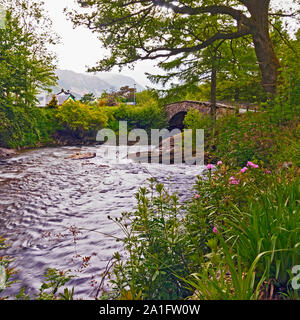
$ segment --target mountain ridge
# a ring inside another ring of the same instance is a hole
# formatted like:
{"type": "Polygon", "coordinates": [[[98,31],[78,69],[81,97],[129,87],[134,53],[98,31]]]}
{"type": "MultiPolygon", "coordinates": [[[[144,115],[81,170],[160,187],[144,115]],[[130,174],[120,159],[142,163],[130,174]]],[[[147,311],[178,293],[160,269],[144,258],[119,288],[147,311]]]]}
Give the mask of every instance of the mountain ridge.
{"type": "Polygon", "coordinates": [[[138,92],[146,89],[134,80],[133,78],[119,74],[113,73],[103,73],[91,74],[79,73],[74,71],[63,69],[59,69],[55,72],[58,78],[58,84],[51,90],[55,93],[59,92],[62,88],[69,91],[77,98],[81,97],[87,93],[93,93],[96,97],[100,97],[104,91],[114,91],[118,90],[122,87],[128,85],[129,87],[133,87],[135,83],[138,92]]]}

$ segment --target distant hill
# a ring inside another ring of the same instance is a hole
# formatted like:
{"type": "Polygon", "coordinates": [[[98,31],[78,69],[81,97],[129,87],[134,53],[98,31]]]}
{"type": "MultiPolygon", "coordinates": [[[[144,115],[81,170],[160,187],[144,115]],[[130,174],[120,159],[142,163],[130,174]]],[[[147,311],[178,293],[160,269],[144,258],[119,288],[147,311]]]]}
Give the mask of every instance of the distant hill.
{"type": "Polygon", "coordinates": [[[78,98],[82,96],[87,93],[94,93],[95,96],[99,97],[104,91],[119,90],[123,86],[127,85],[131,87],[136,83],[137,91],[141,91],[145,89],[144,87],[137,83],[134,79],[130,77],[112,73],[98,73],[94,75],[85,74],[81,73],[77,73],[73,71],[67,70],[57,70],[56,73],[59,79],[58,82],[58,86],[53,89],[55,93],[59,92],[63,88],[66,90],[68,90],[78,98]]]}

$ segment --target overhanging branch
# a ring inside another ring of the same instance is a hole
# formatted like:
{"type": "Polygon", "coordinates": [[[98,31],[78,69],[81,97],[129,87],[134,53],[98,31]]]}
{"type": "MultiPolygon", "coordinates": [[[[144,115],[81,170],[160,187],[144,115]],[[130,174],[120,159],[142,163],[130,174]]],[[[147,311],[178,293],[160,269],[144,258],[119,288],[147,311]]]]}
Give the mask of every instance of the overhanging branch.
{"type": "Polygon", "coordinates": [[[219,40],[230,40],[239,38],[250,34],[252,32],[246,28],[243,29],[237,32],[229,33],[217,33],[213,36],[199,44],[195,46],[189,47],[177,48],[169,49],[171,48],[162,47],[150,50],[143,50],[147,52],[147,56],[139,57],[138,61],[139,60],[155,59],[160,58],[169,57],[180,54],[181,53],[190,53],[198,51],[206,48],[213,44],[215,42],[219,40]],[[169,53],[159,53],[154,55],[152,54],[156,53],[162,51],[166,51],[169,53]]]}

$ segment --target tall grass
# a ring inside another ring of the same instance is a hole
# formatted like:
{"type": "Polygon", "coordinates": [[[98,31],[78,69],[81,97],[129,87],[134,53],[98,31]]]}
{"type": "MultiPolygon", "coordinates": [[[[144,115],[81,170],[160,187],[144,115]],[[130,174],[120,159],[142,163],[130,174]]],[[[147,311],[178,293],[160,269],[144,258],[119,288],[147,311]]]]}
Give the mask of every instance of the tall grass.
{"type": "Polygon", "coordinates": [[[249,267],[259,254],[266,252],[271,252],[271,254],[266,255],[261,259],[257,265],[257,272],[260,276],[265,273],[267,277],[274,279],[278,287],[286,287],[289,279],[289,273],[294,265],[300,265],[300,208],[299,204],[300,198],[300,179],[297,178],[293,181],[287,181],[275,184],[272,190],[262,194],[256,201],[251,202],[248,210],[243,212],[236,207],[225,219],[231,227],[228,232],[231,241],[235,247],[245,265],[249,267]]]}
{"type": "Polygon", "coordinates": [[[208,244],[211,248],[211,253],[206,256],[207,262],[198,273],[193,274],[185,280],[187,287],[195,292],[192,298],[205,299],[217,299],[228,300],[235,299],[242,300],[267,298],[282,298],[283,294],[288,295],[298,296],[297,292],[293,291],[290,285],[292,268],[296,265],[300,265],[300,210],[299,206],[300,196],[300,178],[290,181],[282,181],[276,184],[269,191],[264,191],[253,201],[249,202],[249,208],[242,211],[235,205],[227,214],[223,214],[224,224],[222,235],[220,233],[216,236],[219,245],[208,240],[208,244]],[[270,286],[272,287],[270,296],[270,286]]]}

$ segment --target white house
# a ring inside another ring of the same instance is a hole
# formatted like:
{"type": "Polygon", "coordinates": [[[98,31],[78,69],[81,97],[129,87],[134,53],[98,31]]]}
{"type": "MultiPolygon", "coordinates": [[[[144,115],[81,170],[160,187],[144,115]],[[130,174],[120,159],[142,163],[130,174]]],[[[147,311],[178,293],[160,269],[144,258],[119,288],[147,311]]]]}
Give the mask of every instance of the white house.
{"type": "Polygon", "coordinates": [[[55,95],[58,101],[58,104],[61,105],[66,101],[70,99],[74,101],[76,101],[76,98],[69,90],[65,91],[64,89],[60,89],[62,90],[58,93],[56,94],[48,94],[44,93],[44,94],[37,97],[39,101],[38,106],[39,107],[46,107],[49,103],[54,95],[55,95]]]}

